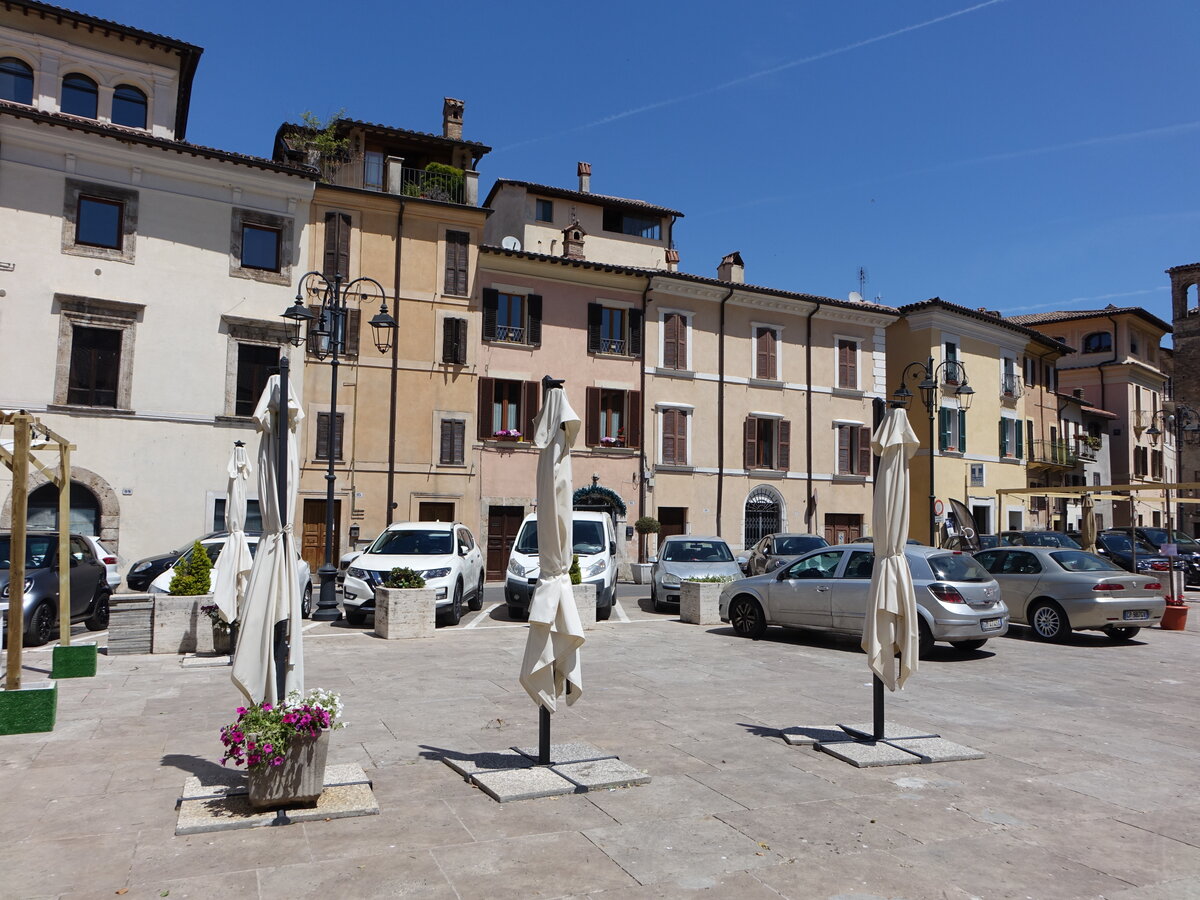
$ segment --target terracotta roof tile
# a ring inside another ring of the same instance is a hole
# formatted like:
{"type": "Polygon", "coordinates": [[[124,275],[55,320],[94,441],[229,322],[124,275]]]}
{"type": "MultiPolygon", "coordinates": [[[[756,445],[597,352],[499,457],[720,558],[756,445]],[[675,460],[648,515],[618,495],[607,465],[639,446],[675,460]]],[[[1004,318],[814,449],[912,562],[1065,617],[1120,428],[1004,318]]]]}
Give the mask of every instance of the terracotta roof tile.
{"type": "Polygon", "coordinates": [[[676,210],[652,204],[638,199],[617,197],[613,196],[567,189],[518,180],[504,179],[497,179],[483,205],[489,205],[492,197],[501,186],[512,186],[523,187],[532,192],[565,199],[570,199],[598,204],[618,205],[626,208],[656,213],[662,215],[683,218],[684,214],[676,210]]]}
{"type": "Polygon", "coordinates": [[[1009,321],[1024,325],[1031,326],[1123,314],[1134,314],[1169,333],[1172,332],[1172,326],[1140,307],[1121,307],[1109,306],[1101,309],[1083,310],[1062,310],[1043,313],[1022,315],[1008,317],[1009,321]]]}

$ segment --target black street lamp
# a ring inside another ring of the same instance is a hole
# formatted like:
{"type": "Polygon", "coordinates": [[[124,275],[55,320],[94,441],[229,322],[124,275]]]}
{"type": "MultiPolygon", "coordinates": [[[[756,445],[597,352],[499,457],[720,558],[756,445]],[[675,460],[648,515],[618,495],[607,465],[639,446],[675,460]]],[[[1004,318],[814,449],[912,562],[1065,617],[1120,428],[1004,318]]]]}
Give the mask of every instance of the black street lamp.
{"type": "MultiPolygon", "coordinates": [[[[1152,447],[1156,447],[1161,436],[1167,431],[1173,434],[1176,457],[1176,481],[1181,481],[1182,451],[1185,442],[1195,444],[1200,443],[1200,412],[1181,403],[1172,403],[1170,407],[1165,403],[1163,407],[1154,412],[1151,417],[1151,424],[1144,432],[1152,447]],[[1160,421],[1163,427],[1159,428],[1160,421]]],[[[1175,543],[1174,522],[1171,509],[1171,488],[1164,488],[1164,504],[1166,508],[1166,527],[1170,543],[1175,543]]],[[[1170,582],[1170,593],[1175,596],[1174,562],[1169,570],[1170,582]]],[[[1183,520],[1182,503],[1177,511],[1179,522],[1183,520]]],[[[1131,520],[1131,530],[1135,523],[1131,520]]],[[[1186,569],[1184,579],[1186,585],[1186,569]]]]}
{"type": "Polygon", "coordinates": [[[334,621],[340,618],[336,596],[334,550],[334,511],[336,423],[339,356],[345,352],[348,315],[347,303],[354,297],[363,303],[377,295],[380,301],[379,312],[370,321],[374,343],[381,355],[391,349],[397,322],[388,312],[385,290],[379,282],[367,277],[360,277],[343,285],[340,273],[329,279],[319,272],[311,270],[300,278],[294,304],[281,313],[295,328],[291,341],[297,348],[307,340],[314,355],[321,361],[329,359],[331,371],[329,434],[327,454],[324,564],[318,569],[320,588],[318,604],[311,617],[316,620],[334,621]],[[306,297],[319,302],[319,311],[314,314],[306,304],[306,297]]]}
{"type": "Polygon", "coordinates": [[[935,412],[941,391],[940,384],[944,382],[946,387],[955,385],[954,396],[959,400],[959,409],[969,410],[974,391],[970,386],[964,366],[956,360],[948,359],[936,365],[933,357],[929,357],[926,362],[912,362],[905,367],[900,377],[900,385],[893,394],[892,405],[908,409],[914,396],[907,386],[907,381],[920,379],[917,385],[928,414],[929,460],[929,546],[936,546],[935,445],[935,412]]]}

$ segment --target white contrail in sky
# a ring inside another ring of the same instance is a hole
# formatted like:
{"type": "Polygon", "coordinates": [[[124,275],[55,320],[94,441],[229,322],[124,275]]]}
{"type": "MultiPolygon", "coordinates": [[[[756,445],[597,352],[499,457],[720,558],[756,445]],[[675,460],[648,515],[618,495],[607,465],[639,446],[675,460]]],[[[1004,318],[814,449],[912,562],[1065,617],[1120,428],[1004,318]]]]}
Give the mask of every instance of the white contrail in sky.
{"type": "Polygon", "coordinates": [[[934,25],[1006,1],[1002,0],[985,0],[972,6],[912,25],[813,55],[793,60],[750,73],[706,88],[647,104],[614,114],[562,131],[513,143],[494,152],[500,152],[611,123],[619,120],[708,95],[793,68],[819,61],[934,25]]]}

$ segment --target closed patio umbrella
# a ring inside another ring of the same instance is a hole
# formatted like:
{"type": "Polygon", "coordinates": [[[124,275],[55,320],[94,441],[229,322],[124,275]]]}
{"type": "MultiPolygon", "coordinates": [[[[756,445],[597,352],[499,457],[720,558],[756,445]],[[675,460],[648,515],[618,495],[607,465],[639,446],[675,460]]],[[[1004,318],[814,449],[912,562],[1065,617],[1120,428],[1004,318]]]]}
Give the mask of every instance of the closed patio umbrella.
{"type": "Polygon", "coordinates": [[[247,485],[252,470],[247,452],[242,442],[238,441],[233,449],[228,466],[229,483],[225,511],[225,524],[229,535],[214,565],[214,601],[226,622],[232,623],[238,619],[239,611],[244,598],[253,560],[245,533],[247,501],[247,485]]]}
{"type": "MultiPolygon", "coordinates": [[[[555,712],[557,697],[567,688],[567,702],[570,706],[581,696],[582,688],[579,649],[585,640],[568,573],[572,558],[572,472],[570,451],[580,429],[580,420],[569,404],[560,383],[547,378],[542,407],[534,423],[534,445],[540,449],[536,483],[538,503],[537,516],[540,576],[531,602],[528,636],[519,680],[532,699],[546,712],[555,712]]],[[[548,722],[543,727],[543,733],[548,733],[548,722]]]]}
{"type": "Polygon", "coordinates": [[[1082,500],[1082,513],[1080,527],[1080,544],[1083,551],[1095,554],[1097,548],[1096,543],[1097,533],[1094,504],[1094,499],[1091,493],[1084,493],[1082,500]]]}
{"type": "Polygon", "coordinates": [[[882,693],[878,682],[895,691],[917,670],[919,642],[916,603],[911,573],[904,555],[910,520],[909,480],[909,460],[917,449],[919,442],[902,408],[890,408],[872,437],[872,449],[880,458],[873,499],[874,567],[869,590],[862,646],[868,657],[868,663],[876,678],[876,731],[882,730],[882,693]],[[895,662],[897,654],[901,657],[897,675],[895,662]]]}
{"type": "Polygon", "coordinates": [[[282,396],[280,376],[271,376],[253,415],[260,437],[258,456],[259,498],[263,530],[255,556],[240,617],[240,632],[233,662],[232,680],[252,703],[281,701],[277,685],[277,663],[274,655],[276,623],[286,622],[290,640],[283,695],[304,689],[300,597],[297,565],[298,559],[292,530],[299,472],[296,431],[303,414],[296,394],[288,385],[286,401],[282,396]],[[278,470],[278,411],[287,403],[287,471],[278,470]],[[281,510],[279,478],[286,479],[285,502],[281,510]]]}

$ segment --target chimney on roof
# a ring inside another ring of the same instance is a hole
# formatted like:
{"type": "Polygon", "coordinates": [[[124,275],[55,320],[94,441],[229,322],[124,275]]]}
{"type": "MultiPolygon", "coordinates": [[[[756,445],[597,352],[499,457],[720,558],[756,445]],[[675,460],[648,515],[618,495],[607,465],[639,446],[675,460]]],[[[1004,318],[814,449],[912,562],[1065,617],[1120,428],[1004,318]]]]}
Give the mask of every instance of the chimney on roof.
{"type": "Polygon", "coordinates": [[[577,167],[577,171],[579,182],[579,191],[582,193],[590,193],[590,187],[591,165],[587,162],[580,161],[577,167]]]}
{"type": "Polygon", "coordinates": [[[739,252],[735,251],[724,256],[718,268],[718,280],[736,283],[745,283],[744,263],[739,252]]]}
{"type": "Polygon", "coordinates": [[[576,219],[572,221],[563,232],[563,258],[582,260],[586,258],[583,251],[585,232],[576,219]]]}
{"type": "Polygon", "coordinates": [[[666,262],[668,271],[674,272],[678,271],[679,255],[678,249],[670,248],[665,251],[666,262]]]}
{"type": "Polygon", "coordinates": [[[464,101],[446,96],[443,107],[443,136],[455,140],[462,140],[463,130],[464,101]]]}
{"type": "Polygon", "coordinates": [[[1001,313],[997,310],[990,310],[985,307],[978,307],[977,311],[983,314],[997,318],[1001,318],[1001,313]]]}

